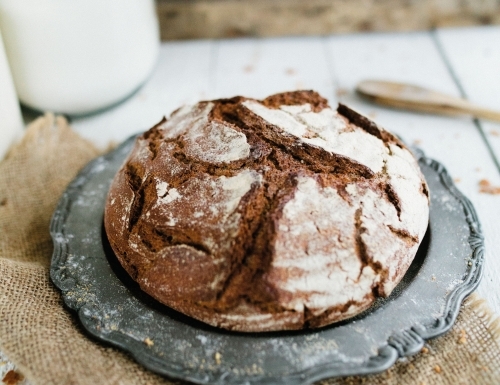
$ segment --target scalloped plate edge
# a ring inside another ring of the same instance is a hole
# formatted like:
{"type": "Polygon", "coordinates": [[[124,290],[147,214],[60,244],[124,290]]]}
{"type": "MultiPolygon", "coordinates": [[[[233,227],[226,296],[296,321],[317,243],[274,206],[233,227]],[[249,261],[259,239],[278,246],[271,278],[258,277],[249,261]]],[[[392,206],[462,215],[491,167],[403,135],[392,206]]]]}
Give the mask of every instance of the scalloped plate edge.
{"type": "MultiPolygon", "coordinates": [[[[434,170],[439,176],[442,183],[462,205],[470,233],[468,241],[472,251],[472,261],[465,279],[448,294],[443,315],[430,325],[416,325],[399,333],[390,336],[386,345],[380,347],[378,353],[361,364],[347,364],[343,362],[332,362],[280,377],[255,377],[250,380],[239,384],[267,384],[305,385],[328,378],[355,375],[365,375],[379,373],[389,368],[401,357],[413,355],[419,352],[426,341],[444,334],[453,326],[459,313],[463,300],[477,288],[483,273],[484,251],[484,239],[476,212],[471,202],[455,186],[445,167],[440,163],[425,156],[421,150],[413,149],[418,160],[434,170]]],[[[71,195],[78,191],[88,178],[105,163],[126,147],[135,139],[135,135],[121,144],[117,149],[93,160],[84,168],[70,184],[62,196],[52,217],[50,229],[54,247],[50,272],[51,281],[63,292],[68,291],[74,282],[63,279],[56,265],[60,264],[67,253],[63,224],[67,214],[71,195]]],[[[153,366],[149,363],[158,359],[145,350],[141,351],[129,349],[126,343],[117,342],[116,336],[112,339],[93,327],[86,319],[83,311],[88,304],[69,301],[63,296],[65,305],[76,311],[86,331],[96,338],[126,351],[138,362],[148,369],[159,374],[200,384],[226,384],[231,382],[230,376],[222,375],[218,378],[200,377],[195,378],[186,373],[181,374],[185,369],[172,365],[167,368],[162,360],[163,370],[153,366]],[[148,361],[142,358],[148,355],[148,361]]],[[[131,338],[120,334],[118,340],[131,338]]]]}

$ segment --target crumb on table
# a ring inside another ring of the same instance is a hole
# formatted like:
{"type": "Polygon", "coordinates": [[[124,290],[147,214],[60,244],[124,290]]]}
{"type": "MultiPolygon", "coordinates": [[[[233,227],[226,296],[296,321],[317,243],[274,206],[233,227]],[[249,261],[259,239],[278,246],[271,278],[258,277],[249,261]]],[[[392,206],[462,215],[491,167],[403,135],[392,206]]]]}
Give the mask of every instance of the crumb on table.
{"type": "Polygon", "coordinates": [[[479,181],[479,192],[489,194],[496,195],[500,195],[500,187],[494,186],[487,179],[483,179],[479,181]]]}
{"type": "Polygon", "coordinates": [[[348,94],[349,92],[349,90],[345,88],[338,88],[336,91],[337,98],[338,97],[340,97],[348,94]]]}
{"type": "Polygon", "coordinates": [[[154,344],[153,340],[152,340],[148,337],[146,338],[145,338],[143,342],[149,347],[153,346],[154,344]]]}

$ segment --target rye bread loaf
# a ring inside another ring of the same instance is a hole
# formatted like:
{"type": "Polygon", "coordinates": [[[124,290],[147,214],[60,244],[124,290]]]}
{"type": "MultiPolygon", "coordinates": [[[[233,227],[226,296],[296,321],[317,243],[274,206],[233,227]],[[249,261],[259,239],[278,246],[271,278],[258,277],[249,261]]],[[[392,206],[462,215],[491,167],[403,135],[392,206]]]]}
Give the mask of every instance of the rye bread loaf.
{"type": "Polygon", "coordinates": [[[428,225],[428,190],[416,160],[400,140],[365,117],[343,105],[334,110],[314,91],[300,91],[274,95],[260,101],[242,97],[210,101],[179,109],[137,139],[135,146],[112,183],[106,203],[104,223],[109,241],[120,263],[146,293],[174,309],[211,325],[239,331],[270,331],[319,327],[351,317],[368,308],[378,296],[387,296],[403,277],[414,257],[428,225]]]}

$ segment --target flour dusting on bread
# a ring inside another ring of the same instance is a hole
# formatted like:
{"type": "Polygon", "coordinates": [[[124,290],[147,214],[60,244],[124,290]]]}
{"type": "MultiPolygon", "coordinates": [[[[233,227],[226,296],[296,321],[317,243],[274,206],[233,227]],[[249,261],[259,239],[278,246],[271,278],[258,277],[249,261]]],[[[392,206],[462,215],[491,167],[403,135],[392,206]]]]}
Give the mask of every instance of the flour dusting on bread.
{"type": "Polygon", "coordinates": [[[105,226],[109,241],[120,263],[145,291],[164,304],[213,326],[242,331],[269,331],[319,327],[351,317],[365,310],[380,296],[388,296],[407,271],[425,234],[428,221],[428,190],[415,158],[400,140],[365,117],[343,105],[333,110],[324,98],[310,90],[273,95],[261,101],[242,97],[203,102],[180,109],[138,138],[133,150],[112,183],[105,211],[105,226]]]}

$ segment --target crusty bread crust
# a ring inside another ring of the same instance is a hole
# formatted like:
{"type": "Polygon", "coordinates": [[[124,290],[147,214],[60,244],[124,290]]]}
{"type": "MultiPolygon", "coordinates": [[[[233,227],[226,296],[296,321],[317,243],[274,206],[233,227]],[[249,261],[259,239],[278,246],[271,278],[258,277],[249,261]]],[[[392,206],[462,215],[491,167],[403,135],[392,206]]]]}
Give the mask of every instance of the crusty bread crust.
{"type": "Polygon", "coordinates": [[[416,161],[407,148],[394,136],[363,116],[343,105],[336,110],[331,109],[325,99],[310,90],[273,95],[261,101],[240,97],[204,102],[178,110],[138,138],[132,151],[112,183],[106,203],[104,223],[109,241],[120,263],[147,293],[166,305],[211,325],[239,331],[269,331],[319,327],[351,317],[368,308],[378,296],[387,296],[402,278],[412,261],[427,228],[429,199],[427,187],[416,161]]]}

